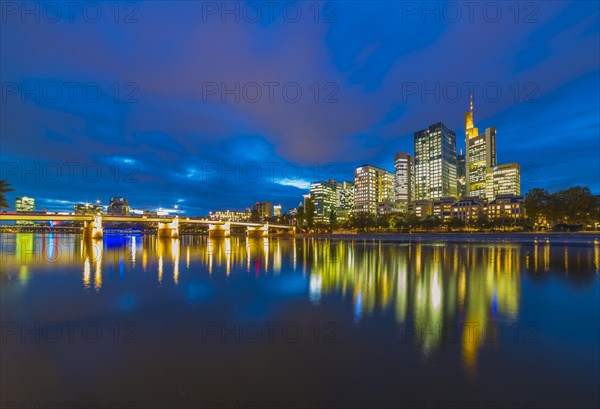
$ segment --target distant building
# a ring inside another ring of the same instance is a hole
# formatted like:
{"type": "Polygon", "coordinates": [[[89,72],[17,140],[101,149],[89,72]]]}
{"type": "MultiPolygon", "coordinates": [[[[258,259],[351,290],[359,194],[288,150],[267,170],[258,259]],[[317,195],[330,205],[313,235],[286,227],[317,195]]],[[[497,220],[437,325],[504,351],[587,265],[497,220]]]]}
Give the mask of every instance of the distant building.
{"type": "Polygon", "coordinates": [[[252,213],[247,209],[244,211],[238,211],[224,210],[214,211],[209,213],[209,219],[214,220],[224,221],[241,222],[251,222],[252,213]]]}
{"type": "Polygon", "coordinates": [[[74,213],[77,214],[90,214],[94,215],[99,213],[103,213],[103,208],[101,205],[85,203],[79,203],[74,205],[74,213]]]}
{"type": "Polygon", "coordinates": [[[276,217],[280,217],[282,214],[282,208],[281,204],[275,204],[273,208],[274,208],[274,216],[276,217]]]}
{"type": "Polygon", "coordinates": [[[411,203],[410,203],[408,207],[408,211],[416,216],[416,217],[421,218],[432,215],[432,203],[427,200],[417,200],[411,203]]]}
{"type": "Polygon", "coordinates": [[[121,197],[112,197],[110,201],[109,205],[107,209],[107,214],[114,215],[128,216],[130,213],[130,207],[128,203],[128,199],[121,197]]]}
{"type": "Polygon", "coordinates": [[[394,198],[396,203],[400,205],[401,210],[406,211],[409,203],[413,201],[414,181],[414,165],[412,156],[405,152],[397,152],[394,157],[394,198]]]}
{"type": "Polygon", "coordinates": [[[456,134],[445,126],[441,121],[425,129],[414,132],[414,140],[415,200],[433,200],[445,197],[457,197],[457,191],[456,134]]]}
{"type": "Polygon", "coordinates": [[[523,206],[524,200],[523,196],[508,194],[501,194],[496,196],[495,200],[490,202],[487,207],[488,218],[493,219],[505,217],[513,219],[521,219],[524,215],[523,206]]]}
{"type": "Polygon", "coordinates": [[[487,128],[483,134],[479,134],[479,129],[474,127],[473,112],[473,103],[471,98],[469,112],[465,113],[465,136],[466,158],[466,196],[473,197],[486,197],[486,180],[487,170],[496,166],[496,129],[493,127],[487,128]]]}
{"type": "Polygon", "coordinates": [[[354,207],[356,212],[366,212],[376,214],[378,209],[378,203],[383,202],[393,202],[394,198],[394,178],[392,174],[383,169],[370,165],[363,165],[355,169],[354,178],[354,207]]]}
{"type": "Polygon", "coordinates": [[[158,213],[157,211],[143,210],[142,212],[142,216],[145,217],[158,217],[158,213]]]}
{"type": "Polygon", "coordinates": [[[458,218],[464,222],[467,222],[471,220],[475,220],[480,217],[484,214],[485,206],[485,200],[478,197],[466,197],[462,198],[452,206],[452,214],[454,218],[458,218]]]}
{"type": "Polygon", "coordinates": [[[452,211],[453,205],[457,202],[456,198],[450,197],[452,198],[443,198],[436,200],[432,202],[432,215],[440,218],[445,221],[450,220],[453,216],[453,209],[452,211]]]}
{"type": "Polygon", "coordinates": [[[312,182],[310,185],[310,196],[313,201],[315,208],[315,221],[321,223],[330,223],[331,214],[337,209],[339,202],[339,191],[341,191],[341,184],[337,183],[333,180],[323,181],[312,182]]]}
{"type": "Polygon", "coordinates": [[[354,211],[355,207],[355,195],[354,182],[345,181],[341,183],[341,189],[339,193],[339,201],[338,205],[336,209],[336,222],[343,222],[348,220],[350,216],[354,211]]]}
{"type": "Polygon", "coordinates": [[[520,166],[516,163],[509,163],[507,164],[501,164],[489,169],[486,174],[486,196],[489,201],[494,200],[499,195],[509,195],[520,196],[520,166]]]}
{"type": "Polygon", "coordinates": [[[457,156],[457,193],[459,198],[467,196],[466,177],[466,156],[462,152],[462,148],[457,156]]]}
{"type": "Polygon", "coordinates": [[[339,199],[338,210],[353,211],[355,206],[355,193],[354,182],[344,181],[341,185],[341,190],[339,195],[339,199]]]}
{"type": "MultiPolygon", "coordinates": [[[[33,198],[23,196],[21,197],[17,197],[15,203],[15,211],[19,213],[34,212],[35,210],[35,199],[33,198]]],[[[34,225],[34,221],[21,220],[16,221],[16,225],[25,226],[29,226],[34,225]]]]}
{"type": "Polygon", "coordinates": [[[407,209],[408,204],[403,204],[391,201],[386,201],[382,202],[377,202],[377,214],[382,215],[402,212],[407,209]]]}
{"type": "Polygon", "coordinates": [[[254,206],[254,208],[257,212],[260,217],[263,218],[268,218],[273,216],[273,207],[272,202],[256,202],[254,206]]]}

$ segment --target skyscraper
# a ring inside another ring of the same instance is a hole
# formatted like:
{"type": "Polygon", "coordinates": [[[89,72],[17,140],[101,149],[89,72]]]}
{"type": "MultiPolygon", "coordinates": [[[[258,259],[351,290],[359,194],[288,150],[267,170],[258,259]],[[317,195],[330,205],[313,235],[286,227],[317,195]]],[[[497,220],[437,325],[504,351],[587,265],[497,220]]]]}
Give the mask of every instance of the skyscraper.
{"type": "Polygon", "coordinates": [[[466,195],[474,197],[486,197],[486,171],[496,165],[496,131],[495,127],[487,128],[483,134],[479,134],[478,128],[474,128],[473,113],[473,103],[471,96],[470,105],[470,111],[465,113],[465,136],[466,158],[466,195]]]}
{"type": "Polygon", "coordinates": [[[392,174],[383,169],[370,165],[364,165],[355,169],[354,193],[355,207],[355,212],[362,212],[377,213],[378,203],[383,202],[393,202],[394,198],[394,178],[392,174]]]}
{"type": "Polygon", "coordinates": [[[511,195],[520,196],[520,166],[516,163],[509,163],[507,164],[501,164],[489,169],[486,174],[486,197],[490,202],[500,195],[511,195]]]}
{"type": "Polygon", "coordinates": [[[394,198],[396,203],[400,204],[403,210],[407,210],[408,204],[413,201],[414,181],[414,168],[413,159],[411,155],[405,152],[397,152],[394,157],[394,198]]]}
{"type": "Polygon", "coordinates": [[[459,198],[467,196],[466,181],[466,158],[461,149],[459,154],[457,156],[457,192],[459,198]]]}
{"type": "Polygon", "coordinates": [[[273,207],[272,202],[257,202],[254,204],[254,208],[258,214],[262,219],[266,218],[274,216],[273,215],[273,207]]]}
{"type": "Polygon", "coordinates": [[[332,212],[335,212],[339,202],[338,198],[339,196],[339,190],[341,190],[341,184],[337,183],[333,180],[323,181],[311,182],[310,187],[310,196],[315,206],[315,221],[324,223],[328,223],[330,221],[332,212]]]}
{"type": "Polygon", "coordinates": [[[415,189],[414,200],[433,200],[445,197],[457,197],[457,191],[456,135],[441,122],[439,122],[414,133],[414,149],[415,189]]]}

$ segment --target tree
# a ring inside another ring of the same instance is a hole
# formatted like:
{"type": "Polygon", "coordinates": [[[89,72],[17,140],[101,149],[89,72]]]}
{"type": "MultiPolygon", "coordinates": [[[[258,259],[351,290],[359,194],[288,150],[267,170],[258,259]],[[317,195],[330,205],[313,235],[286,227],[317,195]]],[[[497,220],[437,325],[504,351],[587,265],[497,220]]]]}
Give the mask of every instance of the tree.
{"type": "Polygon", "coordinates": [[[259,214],[257,209],[255,207],[252,211],[251,216],[251,221],[254,223],[259,223],[261,220],[261,218],[259,214]]]}
{"type": "Polygon", "coordinates": [[[550,214],[550,194],[544,189],[538,188],[534,188],[527,193],[524,200],[524,206],[527,217],[533,221],[535,226],[542,226],[549,220],[550,214]]]}
{"type": "Polygon", "coordinates": [[[337,223],[337,217],[336,213],[334,209],[332,209],[329,216],[329,221],[330,225],[335,226],[337,223]]]}
{"type": "Polygon", "coordinates": [[[303,229],[304,223],[304,207],[303,205],[299,205],[297,211],[296,222],[298,230],[300,231],[303,229]]]}
{"type": "Polygon", "coordinates": [[[365,230],[376,225],[376,221],[372,213],[364,212],[355,212],[350,219],[350,224],[355,227],[360,229],[365,230]]]}
{"type": "Polygon", "coordinates": [[[594,214],[596,210],[596,200],[588,187],[575,186],[564,190],[562,190],[553,195],[558,197],[555,201],[557,205],[557,213],[563,221],[573,224],[588,224],[594,220],[594,214]]]}
{"type": "Polygon", "coordinates": [[[10,185],[7,181],[3,180],[0,180],[0,209],[9,207],[8,201],[6,199],[6,195],[4,195],[8,192],[14,191],[14,189],[10,187],[10,185]]]}
{"type": "Polygon", "coordinates": [[[305,201],[306,208],[305,211],[305,215],[308,229],[312,229],[314,225],[315,207],[314,203],[312,199],[313,198],[307,198],[305,201]]]}

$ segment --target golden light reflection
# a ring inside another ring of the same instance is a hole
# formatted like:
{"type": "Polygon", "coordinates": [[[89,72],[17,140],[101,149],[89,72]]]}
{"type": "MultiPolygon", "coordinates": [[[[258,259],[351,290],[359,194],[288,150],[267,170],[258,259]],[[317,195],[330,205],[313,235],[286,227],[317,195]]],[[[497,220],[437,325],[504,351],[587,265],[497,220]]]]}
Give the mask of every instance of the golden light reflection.
{"type": "MultiPolygon", "coordinates": [[[[24,234],[15,239],[15,254],[7,256],[7,266],[25,283],[33,279],[37,271],[43,271],[44,262],[52,254],[65,254],[64,263],[74,263],[85,288],[94,287],[98,292],[103,286],[114,285],[112,280],[103,281],[103,256],[111,260],[130,262],[132,268],[136,266],[136,253],[141,252],[141,261],[136,268],[158,272],[158,282],[162,286],[164,274],[173,274],[173,281],[176,286],[184,281],[180,274],[180,254],[185,250],[187,275],[220,274],[231,276],[238,274],[295,274],[307,278],[309,300],[317,305],[330,296],[344,297],[352,304],[352,316],[359,325],[374,316],[389,315],[399,325],[410,323],[416,330],[410,340],[426,356],[436,353],[446,341],[442,331],[455,324],[459,331],[454,341],[460,353],[465,371],[470,374],[476,374],[480,352],[487,344],[482,330],[488,326],[516,322],[521,305],[521,271],[531,274],[568,273],[569,277],[579,274],[600,273],[600,243],[584,246],[565,246],[540,238],[536,244],[490,243],[477,244],[447,242],[439,244],[418,241],[397,243],[385,243],[373,240],[344,241],[331,239],[266,237],[262,238],[233,237],[229,238],[185,237],[178,239],[160,239],[144,237],[141,241],[128,241],[120,247],[109,247],[101,240],[75,240],[62,242],[56,237],[24,234]],[[61,245],[60,252],[41,253],[43,245],[54,248],[54,243],[61,245]]],[[[119,274],[128,274],[129,270],[123,267],[119,274]]],[[[109,261],[105,268],[113,268],[109,261]]]]}

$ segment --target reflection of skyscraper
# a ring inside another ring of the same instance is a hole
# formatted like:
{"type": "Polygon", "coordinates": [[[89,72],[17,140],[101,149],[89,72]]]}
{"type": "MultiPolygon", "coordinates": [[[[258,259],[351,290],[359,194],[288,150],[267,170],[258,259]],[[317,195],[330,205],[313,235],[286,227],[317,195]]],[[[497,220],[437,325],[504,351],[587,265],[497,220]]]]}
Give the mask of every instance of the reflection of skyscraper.
{"type": "Polygon", "coordinates": [[[478,134],[478,128],[474,128],[473,113],[473,105],[471,97],[469,112],[465,113],[465,136],[466,158],[466,196],[486,197],[486,173],[488,169],[496,165],[496,131],[495,127],[487,128],[483,134],[478,134]]]}
{"type": "Polygon", "coordinates": [[[457,197],[456,136],[454,132],[446,127],[441,121],[425,129],[414,132],[414,145],[415,191],[414,200],[433,200],[445,197],[457,197]]]}
{"type": "Polygon", "coordinates": [[[411,155],[405,152],[396,152],[394,159],[394,198],[397,203],[401,204],[405,211],[408,204],[413,201],[414,179],[414,170],[413,159],[411,155]]]}

